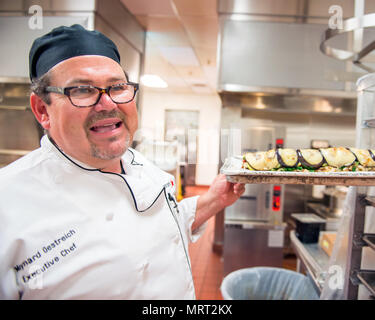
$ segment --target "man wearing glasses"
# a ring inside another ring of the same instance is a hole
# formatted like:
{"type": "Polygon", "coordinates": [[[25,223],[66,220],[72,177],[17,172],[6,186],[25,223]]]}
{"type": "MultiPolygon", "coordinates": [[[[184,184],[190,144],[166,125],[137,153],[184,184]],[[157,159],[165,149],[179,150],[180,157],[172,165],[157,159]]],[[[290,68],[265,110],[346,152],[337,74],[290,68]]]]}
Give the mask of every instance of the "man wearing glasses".
{"type": "Polygon", "coordinates": [[[79,25],[69,27],[60,27],[35,40],[30,51],[30,76],[32,83],[30,102],[33,113],[46,132],[40,148],[0,170],[0,298],[5,299],[194,299],[195,295],[187,244],[197,239],[204,230],[206,220],[238,199],[244,190],[244,185],[228,183],[221,174],[217,177],[206,194],[176,202],[174,197],[175,187],[173,177],[157,168],[130,147],[139,123],[134,99],[139,85],[131,82],[120,65],[120,56],[114,43],[99,32],[86,30],[79,25]]]}

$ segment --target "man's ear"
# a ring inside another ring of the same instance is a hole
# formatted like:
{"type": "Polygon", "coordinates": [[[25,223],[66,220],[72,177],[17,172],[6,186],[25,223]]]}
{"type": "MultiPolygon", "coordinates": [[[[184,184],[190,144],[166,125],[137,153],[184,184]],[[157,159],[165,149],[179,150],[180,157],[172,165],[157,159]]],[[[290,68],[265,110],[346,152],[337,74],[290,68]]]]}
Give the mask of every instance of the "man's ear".
{"type": "Polygon", "coordinates": [[[50,119],[47,108],[47,104],[37,95],[33,92],[30,96],[30,105],[33,113],[37,120],[45,130],[49,130],[50,128],[50,119]]]}

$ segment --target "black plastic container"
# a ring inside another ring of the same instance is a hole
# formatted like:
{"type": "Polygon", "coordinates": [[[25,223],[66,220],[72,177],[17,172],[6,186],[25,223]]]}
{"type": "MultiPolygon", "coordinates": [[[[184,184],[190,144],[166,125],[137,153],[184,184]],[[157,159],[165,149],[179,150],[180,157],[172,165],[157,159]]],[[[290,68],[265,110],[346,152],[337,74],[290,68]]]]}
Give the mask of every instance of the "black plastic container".
{"type": "Polygon", "coordinates": [[[319,235],[320,231],[325,229],[325,225],[326,221],[315,214],[302,213],[300,214],[294,214],[290,215],[296,220],[296,235],[299,240],[304,243],[317,243],[319,240],[319,235]]]}

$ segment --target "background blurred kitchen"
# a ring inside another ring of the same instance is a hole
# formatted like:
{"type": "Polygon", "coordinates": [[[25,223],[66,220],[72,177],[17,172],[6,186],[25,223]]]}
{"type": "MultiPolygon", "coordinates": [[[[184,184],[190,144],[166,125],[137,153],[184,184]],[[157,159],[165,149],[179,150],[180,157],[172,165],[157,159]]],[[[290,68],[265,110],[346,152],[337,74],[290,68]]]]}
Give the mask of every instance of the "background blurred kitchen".
{"type": "MultiPolygon", "coordinates": [[[[370,52],[364,59],[367,69],[356,66],[350,61],[340,61],[322,53],[320,47],[323,35],[331,23],[339,27],[341,13],[344,19],[375,13],[375,0],[332,0],[92,0],[68,1],[0,0],[0,166],[4,166],[39,146],[39,140],[43,132],[37,124],[29,107],[28,51],[34,39],[57,26],[78,23],[89,29],[97,29],[111,38],[118,46],[122,59],[122,64],[133,82],[140,82],[141,89],[137,97],[140,125],[134,146],[162,168],[175,175],[178,186],[177,195],[179,199],[204,192],[218,172],[226,157],[248,151],[265,150],[276,147],[301,148],[355,145],[357,95],[355,81],[375,66],[375,56],[370,52]]],[[[205,236],[190,248],[195,283],[198,299],[221,299],[219,287],[224,276],[236,269],[254,266],[271,266],[295,269],[300,265],[288,233],[296,227],[292,213],[315,213],[326,220],[325,231],[336,231],[347,188],[304,185],[247,185],[246,193],[237,203],[211,220],[205,236]]],[[[328,40],[327,44],[332,47],[358,52],[375,39],[375,29],[367,28],[359,32],[347,32],[328,40]]]]}

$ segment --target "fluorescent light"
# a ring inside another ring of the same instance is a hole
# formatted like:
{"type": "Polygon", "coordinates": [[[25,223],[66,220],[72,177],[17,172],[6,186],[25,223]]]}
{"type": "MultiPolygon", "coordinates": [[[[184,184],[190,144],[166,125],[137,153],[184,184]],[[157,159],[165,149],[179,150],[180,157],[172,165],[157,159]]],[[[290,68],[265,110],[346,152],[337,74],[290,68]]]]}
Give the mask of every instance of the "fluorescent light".
{"type": "Polygon", "coordinates": [[[168,84],[162,79],[159,76],[150,74],[148,74],[141,76],[141,80],[140,78],[142,84],[147,87],[158,88],[167,88],[168,86],[168,84]]]}

